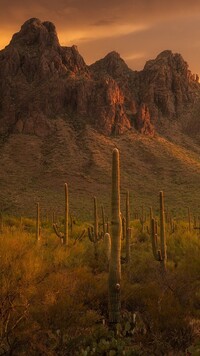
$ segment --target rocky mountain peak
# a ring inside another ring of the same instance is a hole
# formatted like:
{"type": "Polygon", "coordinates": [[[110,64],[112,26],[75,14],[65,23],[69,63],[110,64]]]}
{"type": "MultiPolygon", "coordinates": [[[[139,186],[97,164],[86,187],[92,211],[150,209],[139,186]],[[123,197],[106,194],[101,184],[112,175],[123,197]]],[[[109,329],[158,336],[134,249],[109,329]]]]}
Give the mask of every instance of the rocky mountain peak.
{"type": "Polygon", "coordinates": [[[107,74],[116,79],[125,74],[129,71],[129,69],[127,65],[123,59],[121,58],[119,53],[115,51],[113,51],[109,53],[102,59],[97,61],[93,64],[90,66],[91,70],[97,74],[97,75],[103,72],[107,74]]]}
{"type": "Polygon", "coordinates": [[[10,43],[4,50],[0,51],[0,133],[5,134],[12,132],[45,136],[54,131],[54,122],[52,118],[64,117],[77,129],[82,129],[89,124],[99,131],[107,135],[116,135],[121,134],[127,130],[134,129],[144,134],[153,135],[160,117],[175,118],[184,110],[195,101],[196,95],[200,95],[200,88],[196,78],[191,73],[181,55],[168,50],[161,53],[154,59],[147,62],[143,71],[139,72],[131,70],[117,52],[113,51],[109,53],[102,59],[89,66],[85,63],[76,46],[68,47],[60,46],[55,27],[53,23],[47,21],[43,22],[36,18],[32,18],[25,22],[18,33],[14,34],[10,43]]]}
{"type": "Polygon", "coordinates": [[[42,22],[38,19],[36,18],[32,18],[28,20],[22,25],[22,26],[20,31],[18,33],[14,34],[10,43],[10,45],[19,46],[33,46],[38,45],[42,47],[49,46],[55,47],[59,46],[59,42],[55,26],[52,22],[42,22]]]}
{"type": "Polygon", "coordinates": [[[190,73],[191,73],[188,68],[188,64],[187,63],[180,54],[176,53],[174,53],[170,50],[166,50],[162,52],[153,60],[150,60],[145,64],[144,71],[156,71],[154,70],[161,72],[165,70],[171,72],[171,71],[175,72],[180,75],[182,75],[186,77],[189,77],[190,73]]]}
{"type": "Polygon", "coordinates": [[[150,113],[157,121],[160,115],[170,118],[174,118],[181,114],[183,109],[195,101],[197,92],[199,92],[198,75],[193,75],[189,69],[187,62],[183,59],[181,55],[177,53],[173,53],[169,50],[165,50],[158,55],[155,59],[149,61],[145,64],[144,69],[141,73],[142,85],[141,84],[142,90],[143,101],[149,105],[150,113]]]}

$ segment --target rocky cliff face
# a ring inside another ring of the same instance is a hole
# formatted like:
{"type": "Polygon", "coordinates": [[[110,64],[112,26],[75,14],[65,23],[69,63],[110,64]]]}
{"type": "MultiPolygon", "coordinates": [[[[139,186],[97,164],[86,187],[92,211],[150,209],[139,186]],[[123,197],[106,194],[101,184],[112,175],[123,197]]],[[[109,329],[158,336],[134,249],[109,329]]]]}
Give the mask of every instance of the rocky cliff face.
{"type": "Polygon", "coordinates": [[[145,66],[143,71],[141,73],[141,90],[143,101],[148,104],[152,117],[154,117],[154,122],[161,115],[169,118],[173,118],[179,116],[187,106],[193,103],[197,97],[196,91],[199,91],[198,76],[192,75],[188,68],[188,64],[185,62],[180,54],[173,54],[171,51],[167,50],[161,53],[153,60],[148,61],[145,66]]]}
{"type": "Polygon", "coordinates": [[[188,65],[179,54],[174,54],[170,51],[164,51],[154,60],[148,61],[142,72],[131,71],[116,52],[112,52],[102,59],[91,66],[87,66],[75,46],[69,47],[60,46],[55,27],[52,23],[33,18],[24,23],[20,31],[14,35],[10,43],[4,50],[0,51],[0,133],[4,135],[11,132],[45,136],[55,131],[55,119],[61,117],[68,121],[77,128],[83,128],[87,123],[106,135],[118,135],[132,128],[148,135],[154,134],[156,124],[161,116],[172,118],[178,116],[186,107],[194,102],[200,91],[198,82],[198,78],[194,77],[188,69],[188,65]]]}

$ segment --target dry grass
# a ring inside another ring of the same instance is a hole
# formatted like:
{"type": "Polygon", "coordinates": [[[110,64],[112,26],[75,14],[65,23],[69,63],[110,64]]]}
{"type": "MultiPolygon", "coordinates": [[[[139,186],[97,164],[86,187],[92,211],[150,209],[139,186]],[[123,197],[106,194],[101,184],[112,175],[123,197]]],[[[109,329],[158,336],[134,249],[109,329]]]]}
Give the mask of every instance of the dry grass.
{"type": "Polygon", "coordinates": [[[117,146],[120,150],[121,162],[121,174],[122,202],[124,202],[124,194],[126,189],[130,189],[132,210],[142,205],[158,207],[158,190],[165,190],[166,202],[170,209],[176,209],[184,214],[184,210],[189,204],[196,212],[199,207],[199,198],[200,148],[192,139],[180,132],[177,128],[169,138],[169,131],[164,136],[158,136],[154,138],[150,138],[131,132],[117,138],[106,137],[88,127],[82,132],[76,133],[63,119],[55,120],[55,135],[42,139],[38,137],[26,135],[12,135],[1,149],[0,154],[1,163],[0,178],[1,187],[0,194],[0,210],[7,211],[13,214],[33,215],[35,211],[35,202],[39,201],[45,210],[56,211],[61,215],[63,210],[63,197],[64,183],[68,181],[69,187],[71,212],[82,219],[91,218],[92,214],[92,199],[95,194],[99,198],[99,204],[104,204],[108,213],[110,209],[111,153],[113,148],[117,146]]]}

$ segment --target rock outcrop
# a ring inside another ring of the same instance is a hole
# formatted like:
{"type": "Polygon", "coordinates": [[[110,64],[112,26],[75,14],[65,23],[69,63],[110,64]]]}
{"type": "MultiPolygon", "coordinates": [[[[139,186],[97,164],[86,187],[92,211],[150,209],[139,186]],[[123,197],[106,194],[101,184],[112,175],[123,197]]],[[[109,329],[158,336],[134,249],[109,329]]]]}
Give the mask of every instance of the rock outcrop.
{"type": "Polygon", "coordinates": [[[195,100],[199,91],[198,77],[194,76],[188,68],[188,64],[183,59],[181,55],[176,53],[174,55],[169,49],[161,53],[153,60],[148,61],[145,66],[143,71],[141,73],[141,93],[143,100],[149,106],[150,114],[154,119],[154,123],[161,115],[168,118],[174,118],[179,116],[188,105],[192,104],[195,100]]]}
{"type": "Polygon", "coordinates": [[[157,123],[161,116],[172,118],[178,116],[186,107],[194,102],[200,91],[197,77],[193,76],[188,69],[188,65],[179,54],[174,54],[170,51],[164,51],[154,60],[148,61],[141,72],[131,71],[117,52],[110,52],[106,57],[90,66],[86,65],[76,46],[68,47],[60,46],[55,27],[51,22],[42,22],[38,19],[34,18],[24,23],[19,32],[13,35],[11,42],[5,49],[0,51],[0,134],[5,135],[11,132],[46,136],[55,131],[55,119],[61,117],[68,121],[78,129],[90,124],[97,130],[107,135],[117,135],[131,129],[137,130],[148,135],[153,135],[157,123]]]}

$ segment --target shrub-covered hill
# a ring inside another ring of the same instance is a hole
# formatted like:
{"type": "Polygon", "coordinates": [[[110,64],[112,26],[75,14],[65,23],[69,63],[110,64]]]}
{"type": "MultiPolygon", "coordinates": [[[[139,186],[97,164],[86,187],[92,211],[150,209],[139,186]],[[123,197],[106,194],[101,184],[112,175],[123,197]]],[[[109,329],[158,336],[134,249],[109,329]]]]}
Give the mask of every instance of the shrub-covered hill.
{"type": "MultiPolygon", "coordinates": [[[[200,265],[199,261],[200,245],[198,230],[188,231],[188,221],[179,221],[173,228],[168,222],[166,227],[168,260],[166,273],[164,277],[159,262],[154,260],[150,237],[147,231],[150,227],[147,219],[142,233],[141,221],[137,219],[131,221],[132,232],[131,241],[131,259],[129,265],[122,263],[121,308],[121,322],[117,328],[117,336],[108,326],[108,264],[103,241],[99,241],[97,247],[98,255],[94,255],[94,247],[87,235],[78,240],[82,230],[87,228],[91,223],[80,224],[76,222],[69,237],[69,247],[64,247],[54,233],[51,224],[47,222],[42,223],[40,242],[36,242],[36,234],[35,221],[26,218],[18,219],[4,216],[0,237],[0,355],[27,355],[27,350],[30,355],[176,355],[183,355],[187,349],[189,354],[198,354],[198,337],[200,341],[200,279],[200,265]]],[[[125,240],[122,240],[122,257],[125,257],[125,240]]]]}

